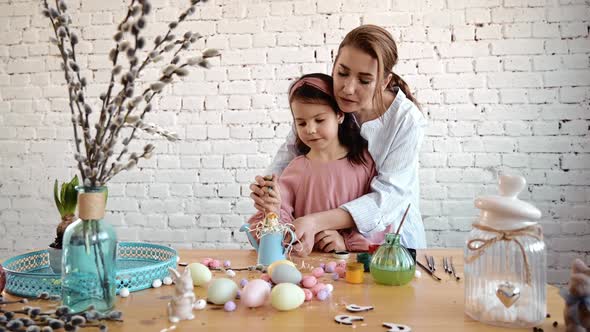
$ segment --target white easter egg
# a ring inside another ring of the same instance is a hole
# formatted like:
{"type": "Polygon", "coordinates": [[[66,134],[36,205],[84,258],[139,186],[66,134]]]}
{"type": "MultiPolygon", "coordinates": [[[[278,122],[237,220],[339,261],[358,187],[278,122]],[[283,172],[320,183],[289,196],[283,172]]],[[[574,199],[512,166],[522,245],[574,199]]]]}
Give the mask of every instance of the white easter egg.
{"type": "Polygon", "coordinates": [[[256,279],[247,283],[243,289],[240,294],[240,300],[243,305],[250,308],[257,307],[264,305],[270,295],[271,289],[268,283],[261,279],[256,279]]]}
{"type": "Polygon", "coordinates": [[[163,278],[163,284],[166,285],[171,285],[173,282],[172,278],[168,276],[167,276],[163,278]]]}
{"type": "Polygon", "coordinates": [[[119,292],[120,297],[126,298],[127,297],[131,294],[130,293],[129,289],[125,287],[126,288],[121,288],[119,292]]]}
{"type": "Polygon", "coordinates": [[[161,287],[162,285],[162,281],[159,279],[154,279],[152,283],[152,287],[157,288],[161,287]]]}
{"type": "Polygon", "coordinates": [[[220,305],[224,304],[229,301],[235,299],[238,290],[238,286],[233,280],[225,278],[215,279],[208,287],[207,298],[212,303],[220,305]]]}
{"type": "Polygon", "coordinates": [[[236,273],[232,270],[227,270],[226,273],[226,275],[230,277],[231,278],[235,277],[236,273]]]}
{"type": "Polygon", "coordinates": [[[200,299],[194,303],[193,308],[197,310],[201,310],[205,309],[205,308],[207,304],[205,300],[204,299],[200,299]]]}
{"type": "Polygon", "coordinates": [[[303,290],[298,286],[294,284],[288,283],[282,283],[277,285],[272,289],[271,294],[271,305],[276,309],[282,311],[287,311],[292,310],[297,308],[304,302],[305,298],[305,294],[303,290]]]}
{"type": "Polygon", "coordinates": [[[211,280],[212,276],[211,272],[208,267],[200,263],[192,263],[188,265],[191,275],[191,277],[195,286],[201,286],[207,283],[211,280]]]}

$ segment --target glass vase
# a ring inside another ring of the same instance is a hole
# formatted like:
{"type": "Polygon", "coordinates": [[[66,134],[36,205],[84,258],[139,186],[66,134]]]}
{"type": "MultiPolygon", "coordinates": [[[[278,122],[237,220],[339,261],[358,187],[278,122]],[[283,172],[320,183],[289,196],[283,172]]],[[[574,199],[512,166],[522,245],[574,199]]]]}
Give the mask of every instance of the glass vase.
{"type": "Polygon", "coordinates": [[[114,307],[116,287],[116,234],[113,227],[103,220],[106,203],[106,187],[78,187],[79,219],[67,227],[63,239],[62,278],[62,302],[76,312],[83,311],[92,306],[99,312],[107,312],[114,307]]]}
{"type": "Polygon", "coordinates": [[[415,262],[410,253],[405,247],[401,245],[401,235],[391,234],[386,235],[385,243],[380,246],[371,259],[370,272],[373,278],[377,283],[387,285],[397,285],[395,286],[405,285],[413,279],[415,272],[415,262]]]}

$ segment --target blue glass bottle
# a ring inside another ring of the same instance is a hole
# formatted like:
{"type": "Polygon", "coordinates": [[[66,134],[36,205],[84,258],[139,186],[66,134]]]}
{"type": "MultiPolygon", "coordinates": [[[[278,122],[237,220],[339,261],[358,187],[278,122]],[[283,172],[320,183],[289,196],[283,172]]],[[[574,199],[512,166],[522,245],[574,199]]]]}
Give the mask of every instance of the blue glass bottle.
{"type": "Polygon", "coordinates": [[[76,312],[85,310],[92,306],[99,312],[109,312],[114,306],[116,290],[116,234],[113,227],[103,220],[106,202],[107,187],[79,187],[79,219],[66,228],[63,239],[62,274],[62,302],[76,312]]]}

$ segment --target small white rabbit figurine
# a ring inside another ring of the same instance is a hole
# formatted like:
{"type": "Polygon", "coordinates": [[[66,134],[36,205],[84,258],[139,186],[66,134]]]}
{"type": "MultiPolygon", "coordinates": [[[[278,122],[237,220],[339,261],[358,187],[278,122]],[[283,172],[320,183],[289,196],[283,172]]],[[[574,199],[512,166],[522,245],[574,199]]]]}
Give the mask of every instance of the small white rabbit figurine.
{"type": "Polygon", "coordinates": [[[168,268],[172,276],[172,278],[175,283],[175,294],[171,301],[168,304],[168,310],[169,322],[176,323],[181,320],[194,320],[193,307],[196,301],[196,298],[193,292],[194,287],[189,268],[185,268],[182,274],[181,274],[176,270],[172,268],[168,268]]]}

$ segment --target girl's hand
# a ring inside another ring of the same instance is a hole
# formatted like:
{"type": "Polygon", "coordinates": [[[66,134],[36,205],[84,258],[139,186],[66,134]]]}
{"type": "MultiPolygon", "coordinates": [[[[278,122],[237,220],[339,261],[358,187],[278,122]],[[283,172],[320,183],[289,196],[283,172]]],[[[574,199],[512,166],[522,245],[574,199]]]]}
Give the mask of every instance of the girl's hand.
{"type": "Polygon", "coordinates": [[[296,236],[300,243],[299,243],[294,246],[296,252],[298,256],[305,257],[311,253],[313,249],[315,242],[315,236],[318,231],[316,226],[317,222],[313,216],[313,214],[309,215],[298,218],[293,221],[293,225],[295,226],[295,232],[296,236]]]}
{"type": "Polygon", "coordinates": [[[251,192],[250,196],[254,202],[254,205],[256,209],[262,212],[267,212],[271,211],[280,214],[281,201],[279,184],[278,183],[278,177],[273,174],[271,179],[266,179],[258,175],[255,179],[256,183],[250,185],[251,192]]]}
{"type": "Polygon", "coordinates": [[[344,239],[337,230],[326,230],[318,232],[315,236],[315,246],[320,250],[325,252],[340,251],[346,251],[346,247],[344,239]]]}

